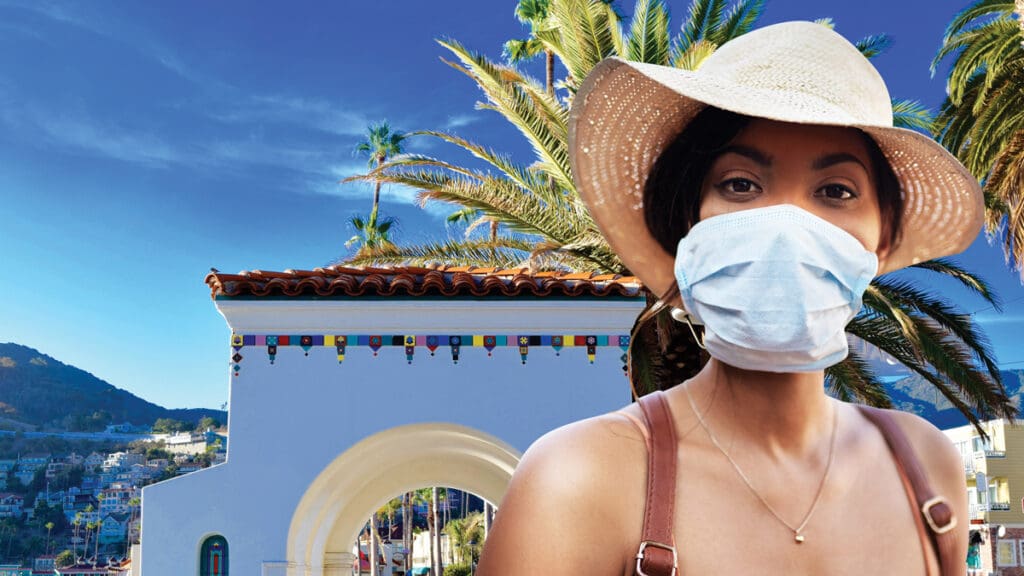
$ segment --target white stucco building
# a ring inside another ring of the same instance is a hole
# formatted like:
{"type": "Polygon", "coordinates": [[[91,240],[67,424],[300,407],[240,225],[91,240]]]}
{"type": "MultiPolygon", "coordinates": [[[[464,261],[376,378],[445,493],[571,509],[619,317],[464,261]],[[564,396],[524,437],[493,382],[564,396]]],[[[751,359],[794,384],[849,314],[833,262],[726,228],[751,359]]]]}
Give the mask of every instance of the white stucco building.
{"type": "Polygon", "coordinates": [[[220,574],[276,576],[350,574],[352,543],[371,512],[401,492],[432,485],[462,488],[497,504],[521,453],[542,434],[565,423],[615,409],[631,402],[622,363],[630,329],[644,302],[633,278],[485,269],[334,269],[208,275],[216,306],[232,330],[224,353],[230,360],[229,448],[226,463],[143,489],[141,576],[220,574]]]}

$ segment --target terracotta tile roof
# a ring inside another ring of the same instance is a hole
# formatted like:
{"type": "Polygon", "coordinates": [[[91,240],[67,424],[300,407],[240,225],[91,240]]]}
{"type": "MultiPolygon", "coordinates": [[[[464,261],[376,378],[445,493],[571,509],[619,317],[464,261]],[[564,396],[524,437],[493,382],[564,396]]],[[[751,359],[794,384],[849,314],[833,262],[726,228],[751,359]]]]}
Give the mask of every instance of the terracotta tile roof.
{"type": "Polygon", "coordinates": [[[642,286],[636,277],[611,274],[549,272],[530,273],[527,268],[515,269],[478,268],[470,266],[426,268],[406,267],[383,268],[331,266],[312,270],[287,270],[283,272],[245,271],[235,274],[225,274],[214,269],[205,279],[211,290],[212,297],[342,297],[380,296],[505,297],[511,296],[600,297],[639,297],[642,293],[642,286]]]}

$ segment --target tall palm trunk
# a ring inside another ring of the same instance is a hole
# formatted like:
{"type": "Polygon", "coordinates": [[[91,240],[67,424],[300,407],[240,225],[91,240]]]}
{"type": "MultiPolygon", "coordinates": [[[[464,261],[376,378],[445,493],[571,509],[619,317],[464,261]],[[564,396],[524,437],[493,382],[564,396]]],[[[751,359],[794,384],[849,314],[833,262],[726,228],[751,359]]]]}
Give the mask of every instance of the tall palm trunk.
{"type": "Polygon", "coordinates": [[[435,547],[434,544],[434,539],[435,523],[433,514],[428,509],[427,519],[428,529],[429,556],[430,560],[431,572],[436,575],[435,547]]]}
{"type": "Polygon", "coordinates": [[[403,496],[402,511],[403,517],[402,522],[403,546],[406,554],[404,567],[406,572],[412,568],[412,553],[413,541],[412,537],[413,521],[412,514],[413,514],[411,494],[407,492],[403,496]]]}
{"type": "MultiPolygon", "coordinates": [[[[380,191],[382,186],[382,182],[378,180],[375,185],[373,198],[373,202],[372,206],[371,215],[376,215],[378,211],[379,202],[380,196],[380,191]]],[[[386,158],[382,155],[377,157],[377,166],[378,168],[385,162],[386,158]]]]}
{"type": "Polygon", "coordinates": [[[378,576],[377,555],[378,557],[377,542],[376,514],[371,514],[369,521],[369,532],[368,555],[370,574],[372,576],[378,576]]]}
{"type": "Polygon", "coordinates": [[[439,496],[438,489],[435,485],[432,489],[431,512],[433,520],[434,528],[431,532],[431,536],[433,540],[432,546],[436,549],[436,553],[431,556],[436,559],[436,565],[433,571],[434,574],[438,575],[442,574],[441,569],[442,561],[441,557],[440,534],[440,525],[438,513],[438,504],[439,496]]]}

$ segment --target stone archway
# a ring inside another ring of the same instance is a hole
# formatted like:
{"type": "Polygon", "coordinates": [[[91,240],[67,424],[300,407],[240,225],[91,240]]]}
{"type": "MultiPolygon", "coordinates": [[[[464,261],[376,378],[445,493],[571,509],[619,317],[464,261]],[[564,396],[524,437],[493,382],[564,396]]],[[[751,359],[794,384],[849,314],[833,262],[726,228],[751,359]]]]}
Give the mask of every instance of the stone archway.
{"type": "Polygon", "coordinates": [[[496,437],[468,427],[447,423],[423,423],[392,428],[361,440],[332,461],[307,488],[293,515],[288,534],[287,549],[289,576],[320,576],[351,565],[354,558],[349,551],[370,513],[398,494],[425,486],[448,486],[473,493],[495,505],[501,501],[521,454],[517,450],[496,437]]]}

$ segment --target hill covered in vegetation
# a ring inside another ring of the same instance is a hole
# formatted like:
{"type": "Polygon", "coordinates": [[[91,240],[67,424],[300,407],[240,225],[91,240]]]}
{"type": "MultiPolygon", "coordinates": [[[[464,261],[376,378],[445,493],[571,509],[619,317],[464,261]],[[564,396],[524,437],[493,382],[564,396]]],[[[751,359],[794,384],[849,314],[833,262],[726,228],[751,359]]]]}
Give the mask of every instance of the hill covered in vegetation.
{"type": "Polygon", "coordinates": [[[168,409],[147,401],[112,385],[79,368],[65,364],[32,348],[12,343],[0,343],[0,422],[4,422],[7,429],[18,429],[17,423],[24,423],[35,427],[79,431],[103,430],[107,424],[129,422],[135,425],[152,425],[159,419],[169,419],[193,423],[205,417],[211,417],[221,422],[226,422],[226,412],[212,409],[168,409]]]}

